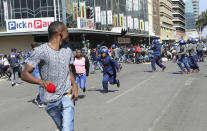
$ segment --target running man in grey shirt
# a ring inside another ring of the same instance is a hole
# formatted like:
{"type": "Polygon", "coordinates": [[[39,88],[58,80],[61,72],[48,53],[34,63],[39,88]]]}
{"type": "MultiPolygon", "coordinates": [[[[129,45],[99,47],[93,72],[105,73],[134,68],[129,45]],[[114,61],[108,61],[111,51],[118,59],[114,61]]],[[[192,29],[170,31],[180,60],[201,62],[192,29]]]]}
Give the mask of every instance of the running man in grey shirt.
{"type": "Polygon", "coordinates": [[[26,62],[26,66],[22,74],[22,79],[30,83],[35,84],[39,84],[44,87],[43,98],[44,102],[48,104],[46,109],[48,113],[54,120],[59,130],[64,131],[74,131],[74,100],[76,100],[78,96],[78,87],[75,81],[70,65],[74,64],[73,63],[73,57],[74,59],[73,53],[71,49],[67,47],[65,48],[61,48],[62,44],[68,42],[68,31],[66,26],[61,22],[52,22],[48,29],[49,42],[38,47],[34,50],[30,58],[26,62]],[[36,66],[39,66],[40,75],[42,80],[36,78],[31,75],[32,72],[36,66]],[[55,93],[51,93],[47,92],[45,88],[46,88],[49,83],[55,84],[56,88],[55,93]]]}

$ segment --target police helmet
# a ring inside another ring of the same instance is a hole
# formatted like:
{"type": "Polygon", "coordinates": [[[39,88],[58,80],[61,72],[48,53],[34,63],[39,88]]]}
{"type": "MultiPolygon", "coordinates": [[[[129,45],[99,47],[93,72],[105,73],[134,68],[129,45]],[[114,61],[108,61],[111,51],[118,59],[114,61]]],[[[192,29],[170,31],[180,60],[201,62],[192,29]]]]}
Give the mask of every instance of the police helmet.
{"type": "Polygon", "coordinates": [[[102,50],[101,48],[101,53],[107,53],[108,55],[108,49],[104,48],[102,50]]]}
{"type": "Polygon", "coordinates": [[[194,44],[196,42],[194,38],[189,38],[188,40],[189,42],[194,44]]]}
{"type": "Polygon", "coordinates": [[[113,49],[117,47],[116,46],[115,44],[111,44],[113,45],[111,46],[113,49]]]}
{"type": "Polygon", "coordinates": [[[98,43],[97,48],[100,48],[102,46],[99,44],[98,43]]]}
{"type": "Polygon", "coordinates": [[[156,39],[152,42],[155,44],[159,44],[159,40],[157,39],[156,39]]]}
{"type": "Polygon", "coordinates": [[[181,40],[180,39],[179,44],[186,44],[186,41],[185,40],[181,40]]]}

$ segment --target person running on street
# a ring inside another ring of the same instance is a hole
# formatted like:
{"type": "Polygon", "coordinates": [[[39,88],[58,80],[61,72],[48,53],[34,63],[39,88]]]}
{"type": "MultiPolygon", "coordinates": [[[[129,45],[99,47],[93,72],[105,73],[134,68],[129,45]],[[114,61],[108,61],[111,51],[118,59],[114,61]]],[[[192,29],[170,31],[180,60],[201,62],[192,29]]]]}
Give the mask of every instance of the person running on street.
{"type": "Polygon", "coordinates": [[[205,47],[203,42],[202,39],[199,39],[199,41],[197,45],[197,51],[198,59],[200,62],[204,62],[204,53],[203,48],[205,47]]]}
{"type": "Polygon", "coordinates": [[[162,70],[163,72],[166,68],[166,66],[162,65],[160,61],[161,61],[161,47],[162,45],[158,42],[160,41],[156,39],[153,41],[154,45],[149,49],[152,50],[153,50],[153,56],[154,56],[151,63],[152,68],[152,72],[157,72],[156,68],[155,63],[161,68],[162,68],[162,70]]]}
{"type": "Polygon", "coordinates": [[[26,61],[26,65],[22,74],[22,79],[30,83],[40,85],[44,88],[43,93],[43,99],[45,103],[47,103],[46,111],[47,111],[54,121],[58,129],[62,131],[74,131],[74,102],[78,96],[78,87],[75,81],[74,74],[73,76],[71,65],[73,64],[74,56],[72,50],[68,47],[63,47],[61,46],[68,42],[68,30],[66,26],[61,22],[56,21],[51,23],[48,29],[49,42],[40,46],[35,48],[31,56],[26,61]],[[39,68],[41,79],[36,78],[31,74],[38,65],[39,68]],[[50,93],[52,87],[53,91],[50,93]]]}
{"type": "Polygon", "coordinates": [[[189,64],[191,69],[193,69],[193,73],[195,69],[197,73],[198,72],[200,71],[198,64],[197,63],[197,59],[196,61],[197,56],[196,53],[197,55],[196,49],[197,47],[195,39],[191,38],[187,41],[190,43],[187,49],[189,53],[189,64]]]}
{"type": "Polygon", "coordinates": [[[181,70],[182,75],[184,72],[185,74],[185,70],[183,66],[181,65],[184,64],[184,65],[187,70],[187,74],[190,74],[190,69],[188,63],[187,51],[186,42],[185,40],[181,40],[179,41],[180,45],[180,52],[178,52],[178,62],[177,63],[179,67],[181,70]]]}
{"type": "Polygon", "coordinates": [[[90,65],[89,61],[87,57],[82,55],[82,50],[78,49],[76,51],[76,55],[74,60],[75,72],[76,83],[80,85],[80,87],[83,91],[84,93],[86,90],[86,86],[85,88],[86,82],[86,76],[89,76],[89,71],[90,65]]]}
{"type": "Polygon", "coordinates": [[[119,73],[120,69],[121,71],[122,66],[118,64],[118,62],[110,57],[108,53],[108,49],[104,48],[101,51],[101,56],[98,58],[97,59],[101,64],[103,68],[103,79],[102,84],[104,89],[103,93],[108,93],[108,82],[110,82],[110,84],[117,84],[118,89],[120,86],[120,81],[116,79],[117,73],[117,69],[119,73]]]}

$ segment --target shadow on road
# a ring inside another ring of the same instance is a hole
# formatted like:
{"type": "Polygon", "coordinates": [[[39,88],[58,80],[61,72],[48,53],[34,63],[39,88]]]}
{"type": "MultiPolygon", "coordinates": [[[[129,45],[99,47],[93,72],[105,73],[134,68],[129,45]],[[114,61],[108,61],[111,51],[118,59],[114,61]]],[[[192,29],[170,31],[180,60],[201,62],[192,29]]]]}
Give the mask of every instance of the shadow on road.
{"type": "MultiPolygon", "coordinates": [[[[104,93],[103,89],[90,89],[86,91],[94,91],[102,93],[104,93]]],[[[115,92],[120,90],[108,90],[108,94],[109,93],[115,92]]]]}
{"type": "Polygon", "coordinates": [[[36,104],[35,99],[30,100],[26,101],[35,105],[37,105],[37,102],[36,104]]]}
{"type": "Polygon", "coordinates": [[[86,97],[86,95],[80,95],[79,94],[78,99],[82,99],[86,97]]]}
{"type": "Polygon", "coordinates": [[[145,71],[143,72],[152,73],[151,69],[150,71],[145,71]]]}
{"type": "Polygon", "coordinates": [[[179,72],[168,72],[171,74],[177,75],[181,75],[183,73],[179,72]]]}

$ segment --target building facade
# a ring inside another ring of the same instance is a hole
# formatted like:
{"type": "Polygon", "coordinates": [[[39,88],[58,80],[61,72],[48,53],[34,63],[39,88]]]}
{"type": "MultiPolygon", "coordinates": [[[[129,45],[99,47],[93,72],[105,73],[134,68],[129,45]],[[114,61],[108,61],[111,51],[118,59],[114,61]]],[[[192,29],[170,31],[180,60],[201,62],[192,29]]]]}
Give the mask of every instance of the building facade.
{"type": "Polygon", "coordinates": [[[173,22],[173,18],[172,1],[170,0],[160,0],[160,17],[161,29],[160,33],[161,31],[161,37],[160,37],[162,42],[165,43],[170,43],[175,41],[176,37],[176,33],[173,22]]]}
{"type": "MultiPolygon", "coordinates": [[[[37,18],[43,18],[54,17],[54,20],[61,21],[65,23],[69,29],[70,37],[70,42],[82,44],[89,40],[92,47],[99,43],[104,43],[105,45],[109,45],[114,43],[119,44],[134,44],[140,41],[148,43],[149,32],[148,5],[148,0],[0,0],[0,41],[2,36],[6,37],[21,36],[21,37],[28,36],[32,36],[30,41],[47,42],[47,31],[43,31],[39,32],[35,31],[27,32],[16,32],[8,33],[6,25],[7,25],[6,20],[21,20],[37,18]],[[124,28],[128,30],[128,32],[125,37],[121,37],[121,29],[124,28]]],[[[1,43],[0,45],[0,53],[1,51],[1,43]]],[[[29,43],[28,46],[29,49],[29,43]]]]}
{"type": "Polygon", "coordinates": [[[185,6],[185,11],[186,25],[186,30],[188,31],[197,29],[196,28],[196,19],[194,13],[193,4],[193,0],[185,0],[186,8],[185,6]]]}
{"type": "Polygon", "coordinates": [[[150,35],[160,37],[160,11],[159,0],[148,0],[148,8],[149,20],[149,24],[150,22],[149,27],[150,35]]]}
{"type": "Polygon", "coordinates": [[[193,9],[194,11],[195,21],[199,20],[198,19],[199,13],[200,10],[199,9],[199,0],[192,0],[193,9]]]}
{"type": "Polygon", "coordinates": [[[176,30],[176,40],[184,39],[185,37],[185,4],[183,0],[172,0],[173,6],[173,21],[174,27],[176,30]]]}

